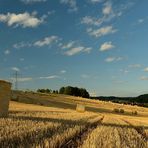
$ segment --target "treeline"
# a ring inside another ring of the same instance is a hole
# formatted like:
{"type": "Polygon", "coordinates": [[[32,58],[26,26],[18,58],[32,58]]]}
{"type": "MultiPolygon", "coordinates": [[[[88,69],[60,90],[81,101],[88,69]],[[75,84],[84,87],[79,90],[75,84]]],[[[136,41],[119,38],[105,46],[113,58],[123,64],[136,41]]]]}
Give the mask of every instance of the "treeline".
{"type": "Polygon", "coordinates": [[[93,99],[105,101],[111,101],[112,102],[125,104],[136,105],[146,107],[148,107],[148,94],[143,94],[145,95],[141,95],[137,97],[118,97],[112,96],[106,97],[102,96],[96,97],[91,97],[91,99],[93,99]]]}
{"type": "Polygon", "coordinates": [[[69,86],[65,87],[62,87],[58,90],[53,90],[46,88],[48,89],[38,89],[37,92],[42,93],[47,93],[52,94],[50,93],[59,94],[63,94],[75,96],[79,96],[85,98],[89,98],[90,96],[86,89],[82,88],[75,87],[69,86]]]}
{"type": "Polygon", "coordinates": [[[45,89],[38,89],[37,92],[44,93],[51,93],[58,94],[59,93],[58,90],[45,89]]]}
{"type": "Polygon", "coordinates": [[[60,94],[63,94],[75,96],[79,96],[85,98],[89,98],[90,96],[86,89],[82,88],[75,87],[69,86],[65,87],[61,87],[59,91],[60,94]]]}

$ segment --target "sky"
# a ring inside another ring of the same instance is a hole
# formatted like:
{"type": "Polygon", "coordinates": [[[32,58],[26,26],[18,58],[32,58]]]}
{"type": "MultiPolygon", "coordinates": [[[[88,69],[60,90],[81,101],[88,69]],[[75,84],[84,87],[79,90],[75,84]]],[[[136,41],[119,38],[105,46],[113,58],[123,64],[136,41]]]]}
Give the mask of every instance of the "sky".
{"type": "Polygon", "coordinates": [[[63,86],[74,86],[86,88],[92,96],[113,96],[137,96],[144,93],[148,93],[148,13],[147,8],[148,4],[148,0],[76,0],[0,0],[0,79],[8,80],[14,84],[15,80],[14,75],[17,70],[18,76],[18,88],[24,90],[34,90],[41,88],[58,89],[63,86]]]}

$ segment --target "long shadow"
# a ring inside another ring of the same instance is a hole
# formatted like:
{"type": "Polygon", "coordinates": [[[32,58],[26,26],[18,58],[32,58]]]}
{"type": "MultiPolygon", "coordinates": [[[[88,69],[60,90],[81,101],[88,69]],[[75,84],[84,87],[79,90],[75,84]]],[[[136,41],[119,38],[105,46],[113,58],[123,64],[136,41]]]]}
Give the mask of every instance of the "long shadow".
{"type": "MultiPolygon", "coordinates": [[[[74,126],[79,125],[86,125],[89,123],[86,121],[92,118],[93,118],[95,117],[86,118],[82,118],[82,120],[78,121],[74,121],[66,119],[59,119],[49,118],[37,117],[21,116],[17,116],[19,117],[11,115],[8,118],[16,119],[21,120],[19,119],[24,120],[38,121],[47,122],[60,123],[64,125],[69,124],[70,126],[68,127],[73,127],[74,124],[74,126]]],[[[55,134],[56,134],[55,130],[48,129],[48,133],[46,129],[45,131],[45,135],[44,133],[40,138],[40,135],[38,139],[30,138],[29,134],[26,136],[21,137],[25,140],[27,140],[26,142],[30,141],[28,142],[32,143],[36,143],[36,141],[40,142],[42,138],[51,137],[55,134]]],[[[108,123],[104,123],[98,122],[98,127],[100,126],[113,127],[118,128],[116,127],[125,128],[129,128],[137,130],[138,128],[143,130],[143,127],[139,126],[133,127],[135,126],[129,125],[123,125],[108,123]]],[[[14,140],[8,139],[10,143],[16,143],[16,146],[18,146],[22,143],[18,142],[19,141],[19,137],[16,137],[14,140]]],[[[61,130],[58,130],[60,131],[57,133],[61,134],[65,131],[61,130]]],[[[148,126],[145,126],[144,129],[148,129],[148,126]]],[[[36,132],[32,133],[31,134],[31,135],[36,134],[36,132]]],[[[76,135],[74,136],[78,136],[80,135],[76,135]]],[[[89,126],[88,129],[89,131],[89,126]]],[[[141,133],[140,131],[139,133],[141,133]]],[[[146,138],[147,140],[147,137],[146,138]]]]}
{"type": "Polygon", "coordinates": [[[139,126],[125,125],[116,124],[108,123],[103,123],[99,124],[107,127],[114,127],[127,128],[141,128],[148,129],[148,126],[139,126]]]}
{"type": "MultiPolygon", "coordinates": [[[[54,107],[64,109],[69,109],[76,110],[76,108],[77,104],[72,104],[65,102],[58,101],[52,100],[54,101],[49,100],[45,100],[47,101],[40,101],[40,104],[43,106],[50,107],[54,107]]],[[[109,109],[101,108],[97,107],[89,106],[86,105],[86,111],[88,111],[96,113],[105,113],[118,114],[109,109]]],[[[134,116],[128,112],[123,113],[125,114],[120,114],[118,115],[128,116],[126,115],[130,116],[134,116]]],[[[138,115],[135,116],[137,117],[148,117],[147,115],[142,115],[138,114],[138,115]]],[[[34,103],[29,103],[32,104],[34,103]]],[[[26,103],[25,101],[24,103],[26,103]]]]}
{"type": "MultiPolygon", "coordinates": [[[[56,123],[67,124],[82,125],[86,124],[87,120],[94,118],[94,116],[87,118],[89,117],[83,118],[81,119],[76,121],[72,120],[64,119],[60,119],[50,118],[38,117],[22,116],[18,116],[10,115],[8,118],[18,119],[25,120],[37,121],[46,122],[51,122],[56,123]]],[[[130,125],[124,125],[109,123],[100,123],[100,125],[107,126],[115,127],[128,128],[134,128],[134,126],[130,125]]],[[[148,126],[136,126],[136,128],[140,127],[138,128],[143,127],[144,129],[148,129],[148,126]]]]}
{"type": "Polygon", "coordinates": [[[73,121],[75,120],[62,119],[48,118],[40,117],[36,117],[22,116],[9,115],[8,119],[9,118],[10,119],[11,118],[12,119],[25,120],[25,121],[28,120],[34,121],[47,122],[60,123],[64,125],[68,124],[75,125],[85,125],[87,121],[88,120],[94,118],[94,116],[88,118],[88,117],[80,119],[81,120],[73,121]]]}
{"type": "Polygon", "coordinates": [[[29,113],[50,113],[48,114],[53,113],[59,113],[64,114],[62,113],[66,114],[71,112],[65,111],[66,112],[62,111],[41,111],[35,110],[37,111],[9,111],[9,114],[13,114],[24,113],[28,114],[29,113]]]}

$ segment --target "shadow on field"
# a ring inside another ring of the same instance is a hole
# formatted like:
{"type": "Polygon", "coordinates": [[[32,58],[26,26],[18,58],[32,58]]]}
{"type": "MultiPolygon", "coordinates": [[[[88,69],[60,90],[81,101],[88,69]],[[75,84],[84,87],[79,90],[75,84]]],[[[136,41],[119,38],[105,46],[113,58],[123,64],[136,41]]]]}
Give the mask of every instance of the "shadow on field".
{"type": "Polygon", "coordinates": [[[64,125],[68,124],[75,125],[85,125],[87,122],[87,120],[92,119],[95,117],[96,117],[96,115],[92,116],[88,118],[88,117],[80,119],[81,120],[74,120],[62,119],[50,118],[46,117],[48,118],[40,117],[34,117],[26,116],[18,115],[20,116],[11,115],[7,118],[11,119],[22,120],[26,120],[24,121],[29,120],[30,120],[34,122],[37,122],[35,121],[40,122],[47,122],[60,123],[64,125]]]}
{"type": "MultiPolygon", "coordinates": [[[[42,117],[36,117],[24,116],[20,115],[18,116],[14,115],[10,115],[8,118],[16,119],[21,120],[29,120],[33,121],[48,122],[58,123],[67,124],[82,125],[86,124],[86,122],[90,119],[94,119],[92,118],[96,117],[96,115],[92,116],[88,118],[88,117],[80,119],[81,120],[75,120],[77,121],[73,120],[63,119],[50,118],[46,117],[48,118],[42,117]]],[[[107,126],[115,127],[128,128],[141,128],[148,129],[148,126],[133,126],[129,124],[130,125],[111,124],[113,123],[101,123],[98,125],[107,126]]],[[[21,113],[25,114],[24,113],[24,112],[20,112],[21,113]]],[[[30,112],[25,112],[27,114],[30,112]]]]}
{"type": "Polygon", "coordinates": [[[125,128],[141,128],[148,129],[148,126],[135,126],[135,127],[131,125],[123,125],[117,124],[107,123],[103,123],[100,125],[113,127],[118,128],[116,127],[125,128]]]}
{"type": "Polygon", "coordinates": [[[48,114],[53,113],[51,114],[56,113],[60,114],[58,113],[63,114],[63,113],[66,114],[71,112],[67,111],[54,111],[56,110],[52,111],[40,111],[36,110],[34,111],[9,111],[10,116],[11,115],[16,114],[30,114],[34,113],[32,114],[37,113],[45,113],[43,114],[48,113],[50,113],[48,114]]]}

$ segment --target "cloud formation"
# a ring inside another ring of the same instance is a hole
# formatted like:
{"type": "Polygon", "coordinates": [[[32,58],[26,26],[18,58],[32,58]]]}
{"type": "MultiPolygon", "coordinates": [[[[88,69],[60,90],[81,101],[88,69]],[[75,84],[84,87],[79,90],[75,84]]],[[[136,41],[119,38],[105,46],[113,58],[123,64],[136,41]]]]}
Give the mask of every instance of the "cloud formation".
{"type": "Polygon", "coordinates": [[[9,55],[10,53],[10,49],[9,51],[8,49],[4,51],[5,56],[6,55],[9,55]]]}
{"type": "Polygon", "coordinates": [[[30,4],[40,2],[46,2],[48,0],[21,0],[22,2],[26,4],[30,4]]]}
{"type": "Polygon", "coordinates": [[[42,18],[38,18],[36,17],[36,13],[31,14],[27,12],[23,13],[16,14],[14,13],[0,14],[0,22],[6,23],[8,26],[12,26],[16,27],[20,26],[24,28],[29,27],[33,28],[39,26],[42,22],[43,24],[43,20],[42,18]]]}
{"type": "Polygon", "coordinates": [[[88,48],[83,46],[77,46],[79,47],[74,47],[65,52],[65,55],[70,56],[72,56],[81,52],[91,53],[89,52],[93,49],[89,47],[88,48]]]}
{"type": "Polygon", "coordinates": [[[98,19],[95,17],[90,16],[86,16],[81,19],[81,24],[92,25],[96,26],[100,26],[103,22],[103,19],[102,18],[98,19]]]}
{"type": "Polygon", "coordinates": [[[101,51],[106,51],[111,49],[115,47],[112,43],[111,40],[110,42],[106,42],[101,45],[100,50],[101,51]]]}
{"type": "Polygon", "coordinates": [[[116,61],[116,62],[119,61],[123,60],[123,57],[109,57],[104,60],[109,63],[116,61]]]}
{"type": "Polygon", "coordinates": [[[22,41],[22,42],[17,43],[13,44],[13,48],[18,49],[26,47],[31,47],[33,45],[30,43],[26,43],[22,41]]]}
{"type": "Polygon", "coordinates": [[[76,0],[60,0],[60,3],[63,4],[67,5],[69,7],[68,11],[71,12],[76,12],[78,9],[77,5],[76,0]]]}
{"type": "MultiPolygon", "coordinates": [[[[17,80],[18,82],[24,82],[33,80],[33,78],[29,77],[26,77],[22,78],[17,78],[17,80]]],[[[10,78],[13,82],[14,80],[15,82],[16,78],[10,78]]]]}
{"type": "Polygon", "coordinates": [[[70,41],[69,43],[62,45],[62,49],[65,49],[72,48],[75,43],[75,41],[70,41]]]}
{"type": "Polygon", "coordinates": [[[92,36],[97,37],[101,37],[109,34],[113,34],[118,31],[116,30],[118,29],[114,29],[113,26],[104,26],[106,27],[102,27],[98,29],[94,29],[94,30],[90,28],[90,29],[86,31],[92,36]]]}
{"type": "Polygon", "coordinates": [[[147,76],[143,76],[139,79],[142,80],[148,80],[148,77],[147,76]]]}
{"type": "Polygon", "coordinates": [[[60,72],[61,74],[65,74],[66,72],[66,70],[61,70],[60,72]]]}
{"type": "Polygon", "coordinates": [[[39,77],[39,79],[54,79],[61,78],[59,76],[55,75],[50,75],[52,76],[43,77],[39,77]]]}
{"type": "Polygon", "coordinates": [[[143,70],[146,72],[148,72],[148,67],[147,67],[143,70]]]}
{"type": "Polygon", "coordinates": [[[82,74],[81,77],[84,79],[90,78],[90,76],[86,74],[82,74]]]}
{"type": "Polygon", "coordinates": [[[112,7],[112,6],[111,2],[106,2],[104,5],[103,10],[102,8],[102,12],[104,15],[108,15],[112,13],[113,12],[112,7]]]}
{"type": "Polygon", "coordinates": [[[45,37],[44,39],[36,41],[34,44],[34,46],[41,47],[45,46],[49,46],[54,43],[57,43],[59,39],[59,37],[57,36],[48,36],[50,37],[45,37]]]}
{"type": "Polygon", "coordinates": [[[91,3],[95,4],[103,1],[101,0],[90,0],[91,3]]]}
{"type": "Polygon", "coordinates": [[[127,66],[130,68],[141,68],[141,64],[133,64],[131,65],[127,66]]]}
{"type": "Polygon", "coordinates": [[[17,67],[11,67],[11,70],[19,72],[21,70],[17,67]]]}

